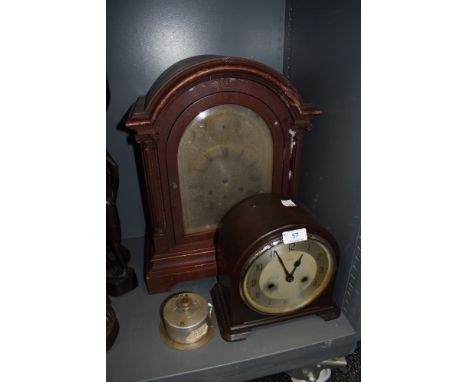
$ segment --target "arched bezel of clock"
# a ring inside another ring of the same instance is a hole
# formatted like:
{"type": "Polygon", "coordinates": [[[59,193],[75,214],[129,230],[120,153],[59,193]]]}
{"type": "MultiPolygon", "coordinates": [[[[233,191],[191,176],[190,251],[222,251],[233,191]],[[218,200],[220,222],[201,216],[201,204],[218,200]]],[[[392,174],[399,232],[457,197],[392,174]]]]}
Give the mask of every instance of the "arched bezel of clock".
{"type": "MultiPolygon", "coordinates": [[[[328,262],[326,272],[319,286],[312,291],[302,302],[291,308],[287,309],[282,309],[282,307],[272,308],[262,307],[261,304],[256,304],[254,300],[246,295],[246,277],[250,269],[261,256],[268,256],[266,253],[279,245],[291,245],[289,244],[284,244],[282,235],[268,242],[250,256],[244,264],[240,272],[239,293],[244,303],[251,309],[263,315],[275,315],[288,314],[297,311],[314,302],[324,292],[331,282],[335,273],[336,255],[331,245],[323,238],[315,234],[308,233],[306,241],[302,242],[292,243],[294,245],[300,245],[305,242],[312,241],[324,249],[327,257],[328,262]]],[[[310,279],[312,285],[315,279],[310,279]]],[[[314,256],[309,253],[310,256],[314,256]]]]}

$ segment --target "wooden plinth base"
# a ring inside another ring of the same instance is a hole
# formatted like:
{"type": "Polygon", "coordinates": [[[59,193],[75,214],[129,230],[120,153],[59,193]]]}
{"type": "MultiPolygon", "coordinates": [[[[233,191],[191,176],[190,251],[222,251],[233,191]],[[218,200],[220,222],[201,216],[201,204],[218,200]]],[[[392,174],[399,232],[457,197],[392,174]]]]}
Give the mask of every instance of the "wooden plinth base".
{"type": "Polygon", "coordinates": [[[218,283],[211,289],[211,294],[221,334],[224,340],[231,342],[245,339],[253,328],[287,320],[307,315],[316,315],[327,321],[334,319],[339,317],[339,308],[333,303],[322,303],[318,301],[309,306],[288,314],[269,316],[259,314],[249,310],[245,307],[236,307],[239,311],[237,315],[243,318],[235,320],[229,301],[226,289],[218,283]]]}
{"type": "Polygon", "coordinates": [[[145,276],[147,288],[150,294],[157,293],[166,292],[170,290],[177,284],[182,282],[210,277],[215,277],[217,274],[217,265],[214,248],[206,248],[195,251],[175,251],[168,253],[160,254],[154,253],[152,249],[148,244],[146,256],[145,276]]]}

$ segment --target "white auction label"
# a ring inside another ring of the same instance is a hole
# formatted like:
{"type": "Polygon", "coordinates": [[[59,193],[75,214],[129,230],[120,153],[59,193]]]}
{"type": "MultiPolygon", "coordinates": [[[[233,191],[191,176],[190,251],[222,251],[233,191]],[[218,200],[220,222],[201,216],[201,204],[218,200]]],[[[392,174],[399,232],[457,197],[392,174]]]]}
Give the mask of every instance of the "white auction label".
{"type": "Polygon", "coordinates": [[[308,240],[306,228],[302,228],[300,229],[288,231],[285,231],[282,233],[283,237],[283,244],[287,244],[308,240]]]}
{"type": "Polygon", "coordinates": [[[281,200],[281,203],[286,207],[294,207],[297,205],[291,200],[281,200]]]}

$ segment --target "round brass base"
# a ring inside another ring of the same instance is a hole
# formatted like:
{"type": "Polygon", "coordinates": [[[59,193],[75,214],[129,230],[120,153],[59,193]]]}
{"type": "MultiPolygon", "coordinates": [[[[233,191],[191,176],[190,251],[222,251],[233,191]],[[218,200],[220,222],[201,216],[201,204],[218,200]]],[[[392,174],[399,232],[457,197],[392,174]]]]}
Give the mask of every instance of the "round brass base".
{"type": "Polygon", "coordinates": [[[173,340],[168,336],[164,326],[163,322],[160,323],[159,329],[161,337],[167,345],[173,348],[180,350],[193,350],[198,348],[206,344],[213,336],[215,332],[216,327],[215,320],[212,313],[207,319],[206,324],[207,322],[208,328],[207,333],[201,338],[197,342],[186,344],[177,342],[173,340]]]}

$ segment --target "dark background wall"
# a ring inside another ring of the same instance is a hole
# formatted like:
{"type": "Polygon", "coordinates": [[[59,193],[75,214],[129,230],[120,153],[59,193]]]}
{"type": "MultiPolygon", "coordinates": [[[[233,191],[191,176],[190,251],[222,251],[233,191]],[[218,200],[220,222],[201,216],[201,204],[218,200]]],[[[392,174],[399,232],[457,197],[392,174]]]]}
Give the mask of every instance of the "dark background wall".
{"type": "Polygon", "coordinates": [[[335,292],[335,299],[343,308],[356,327],[360,327],[360,224],[361,218],[360,181],[360,80],[360,0],[313,0],[294,0],[287,2],[287,18],[285,56],[285,73],[295,85],[305,101],[312,103],[323,110],[324,114],[316,120],[314,129],[305,136],[300,189],[300,198],[313,212],[322,224],[334,234],[341,247],[341,263],[337,277],[335,292]]]}
{"type": "Polygon", "coordinates": [[[251,58],[264,63],[281,72],[283,68],[283,61],[285,0],[240,0],[232,1],[210,0],[131,0],[108,0],[107,5],[107,73],[110,89],[111,99],[107,114],[107,148],[119,166],[120,174],[120,183],[117,201],[121,222],[123,238],[144,236],[145,228],[142,201],[137,178],[137,170],[132,146],[127,141],[128,133],[117,128],[137,96],[145,95],[153,83],[163,71],[173,64],[185,58],[197,55],[208,54],[230,55],[251,58]]]}

